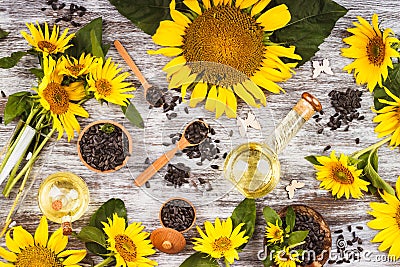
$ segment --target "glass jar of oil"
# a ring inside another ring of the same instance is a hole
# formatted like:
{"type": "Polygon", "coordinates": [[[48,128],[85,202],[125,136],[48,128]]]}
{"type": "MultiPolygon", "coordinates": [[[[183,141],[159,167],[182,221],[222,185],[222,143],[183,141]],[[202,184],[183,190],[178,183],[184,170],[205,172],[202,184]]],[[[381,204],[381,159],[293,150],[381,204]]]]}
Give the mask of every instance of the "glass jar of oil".
{"type": "Polygon", "coordinates": [[[51,221],[62,224],[64,234],[67,235],[72,232],[72,228],[71,223],[79,219],[86,211],[88,207],[90,197],[88,187],[82,178],[70,172],[57,172],[46,178],[40,185],[38,196],[39,207],[44,215],[51,221]]]}
{"type": "Polygon", "coordinates": [[[305,92],[300,100],[279,124],[263,143],[259,143],[253,142],[242,144],[232,150],[226,157],[224,167],[224,172],[225,178],[232,182],[239,191],[247,198],[259,198],[264,196],[273,190],[279,182],[280,176],[280,164],[278,159],[278,155],[286,146],[302,127],[306,121],[310,119],[316,111],[321,111],[322,107],[319,101],[309,93],[305,92]]]}

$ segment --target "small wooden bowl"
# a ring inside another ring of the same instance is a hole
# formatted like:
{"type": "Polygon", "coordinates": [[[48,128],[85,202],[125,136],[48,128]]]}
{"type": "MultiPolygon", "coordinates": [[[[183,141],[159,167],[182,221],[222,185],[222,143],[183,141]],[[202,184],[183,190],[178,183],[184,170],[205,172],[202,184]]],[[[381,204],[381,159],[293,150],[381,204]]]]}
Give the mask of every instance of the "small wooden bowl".
{"type": "MultiPolygon", "coordinates": [[[[322,216],[322,215],[312,208],[308,206],[304,205],[290,205],[293,209],[296,214],[307,215],[313,217],[316,222],[318,222],[321,230],[324,230],[325,236],[323,242],[323,250],[321,254],[316,256],[316,260],[311,265],[305,265],[309,267],[314,266],[322,266],[326,263],[329,258],[332,245],[332,240],[330,228],[322,216]]],[[[286,213],[289,206],[288,206],[279,211],[278,214],[281,218],[286,216],[286,213]]]]}
{"type": "Polygon", "coordinates": [[[84,128],[81,132],[78,138],[77,145],[77,147],[78,155],[82,163],[89,169],[95,172],[100,173],[111,173],[116,171],[120,169],[124,166],[125,166],[128,161],[129,158],[132,153],[132,143],[133,145],[132,139],[129,133],[126,129],[125,127],[118,123],[110,120],[100,120],[91,123],[84,128]],[[128,147],[129,155],[126,156],[125,159],[122,164],[113,169],[102,171],[98,169],[97,169],[90,165],[84,160],[81,152],[80,143],[81,140],[86,131],[93,126],[99,124],[111,124],[121,129],[123,133],[124,133],[128,140],[128,147]]]}
{"type": "Polygon", "coordinates": [[[196,219],[196,210],[193,204],[188,200],[184,198],[177,197],[175,198],[171,198],[169,199],[161,206],[159,214],[159,218],[160,222],[163,227],[168,228],[164,223],[162,219],[162,211],[165,206],[170,202],[172,201],[179,200],[184,202],[193,209],[194,217],[193,215],[193,220],[190,226],[187,228],[181,231],[178,232],[183,233],[184,233],[188,231],[192,228],[195,223],[196,219]]]}

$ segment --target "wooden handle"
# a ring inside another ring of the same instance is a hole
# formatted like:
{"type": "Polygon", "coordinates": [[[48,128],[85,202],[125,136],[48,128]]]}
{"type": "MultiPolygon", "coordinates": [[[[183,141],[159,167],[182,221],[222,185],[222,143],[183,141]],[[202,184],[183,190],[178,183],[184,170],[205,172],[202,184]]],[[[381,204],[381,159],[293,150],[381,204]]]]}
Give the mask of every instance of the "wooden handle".
{"type": "Polygon", "coordinates": [[[141,186],[147,181],[164,166],[171,160],[179,149],[177,145],[175,148],[169,151],[164,154],[150,165],[147,169],[138,176],[134,181],[135,184],[140,187],[141,186]]]}
{"type": "Polygon", "coordinates": [[[117,40],[115,40],[114,43],[114,45],[119,53],[131,69],[135,75],[139,80],[142,85],[145,89],[146,90],[151,86],[145,78],[128,53],[121,43],[117,40]]]}

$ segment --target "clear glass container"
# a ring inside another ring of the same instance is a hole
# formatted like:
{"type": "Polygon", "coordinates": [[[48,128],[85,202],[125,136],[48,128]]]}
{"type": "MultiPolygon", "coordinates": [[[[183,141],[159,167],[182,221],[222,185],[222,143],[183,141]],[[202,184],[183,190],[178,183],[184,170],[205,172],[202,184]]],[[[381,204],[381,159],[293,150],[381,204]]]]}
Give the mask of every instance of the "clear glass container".
{"type": "Polygon", "coordinates": [[[42,182],[39,189],[38,197],[39,207],[44,215],[51,221],[62,224],[64,234],[69,235],[72,231],[71,223],[79,219],[86,211],[88,207],[90,197],[88,188],[83,179],[72,173],[66,172],[59,172],[51,175],[42,182]]]}
{"type": "Polygon", "coordinates": [[[279,182],[280,176],[280,165],[278,155],[287,145],[303,126],[305,122],[311,118],[316,111],[320,111],[322,107],[319,101],[309,93],[305,92],[299,101],[285,117],[263,143],[251,142],[239,145],[235,148],[227,155],[224,166],[224,172],[225,178],[232,182],[239,191],[247,198],[259,198],[264,196],[273,190],[279,182]]]}

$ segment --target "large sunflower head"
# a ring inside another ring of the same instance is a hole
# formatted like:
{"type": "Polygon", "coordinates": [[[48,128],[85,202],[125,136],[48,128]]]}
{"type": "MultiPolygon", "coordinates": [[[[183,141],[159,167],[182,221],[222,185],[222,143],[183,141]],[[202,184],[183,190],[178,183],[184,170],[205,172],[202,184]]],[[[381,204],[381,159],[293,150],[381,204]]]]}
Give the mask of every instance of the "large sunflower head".
{"type": "Polygon", "coordinates": [[[20,226],[14,227],[6,233],[6,245],[9,250],[0,247],[0,256],[9,263],[4,263],[0,262],[0,266],[30,267],[34,266],[49,267],[79,267],[78,263],[86,256],[86,250],[65,250],[68,242],[68,237],[63,235],[62,228],[60,228],[48,238],[48,225],[46,217],[43,216],[35,233],[34,237],[28,232],[20,226]]]}
{"type": "Polygon", "coordinates": [[[40,52],[43,52],[44,56],[51,54],[63,53],[68,47],[73,46],[70,44],[68,44],[75,34],[71,34],[67,36],[68,32],[68,28],[64,30],[61,36],[59,36],[59,26],[54,25],[51,34],[49,32],[49,28],[47,23],[44,24],[44,34],[42,27],[36,21],[37,27],[32,23],[27,23],[26,25],[32,34],[30,35],[24,31],[21,31],[22,36],[28,41],[30,45],[40,52]]]}
{"type": "Polygon", "coordinates": [[[193,249],[210,255],[212,257],[218,259],[224,257],[229,264],[233,263],[235,259],[239,260],[238,251],[235,249],[248,242],[248,236],[245,236],[246,231],[241,231],[241,229],[244,224],[239,224],[234,230],[233,228],[232,221],[230,217],[225,221],[221,221],[217,218],[215,221],[215,227],[211,222],[207,221],[204,223],[206,234],[198,226],[197,229],[201,236],[201,238],[194,238],[194,245],[193,249]]]}
{"type": "Polygon", "coordinates": [[[379,248],[380,251],[384,251],[390,248],[389,253],[388,253],[390,257],[395,257],[397,261],[400,257],[400,242],[398,241],[400,236],[400,176],[396,183],[396,193],[397,197],[386,192],[381,193],[381,196],[386,203],[379,203],[373,202],[369,204],[372,209],[369,213],[376,218],[367,224],[370,228],[380,230],[380,231],[372,240],[372,242],[382,242],[379,248]]]}
{"type": "Polygon", "coordinates": [[[95,58],[90,54],[88,54],[82,53],[79,59],[78,59],[71,57],[62,57],[61,63],[60,66],[60,73],[75,78],[88,74],[94,66],[94,62],[95,58]]]}
{"type": "Polygon", "coordinates": [[[284,236],[284,232],[281,228],[278,223],[278,221],[277,220],[275,225],[269,222],[268,221],[268,226],[266,226],[266,232],[265,236],[267,237],[269,243],[282,243],[283,241],[284,236]]]}
{"type": "Polygon", "coordinates": [[[126,106],[129,101],[128,99],[134,97],[134,95],[125,93],[135,90],[135,88],[131,87],[131,83],[123,81],[130,75],[126,72],[118,75],[118,73],[122,70],[117,68],[119,67],[113,63],[109,57],[103,65],[103,59],[99,58],[97,63],[95,67],[91,72],[88,79],[89,91],[94,92],[94,95],[97,100],[103,100],[122,106],[126,106]]]}
{"type": "Polygon", "coordinates": [[[182,1],[191,11],[186,13],[175,10],[175,0],[170,3],[171,20],[162,21],[153,38],[155,43],[165,47],[155,51],[149,51],[150,54],[162,54],[173,58],[164,68],[170,78],[169,88],[181,87],[182,97],[184,97],[188,89],[192,89],[190,104],[193,107],[206,98],[205,108],[216,113],[216,118],[225,113],[229,117],[236,117],[237,102],[236,95],[243,99],[247,104],[258,107],[260,103],[266,105],[266,99],[261,87],[277,94],[284,89],[275,83],[290,79],[292,73],[291,69],[297,64],[282,62],[282,57],[300,60],[300,56],[294,53],[295,47],[284,47],[270,42],[269,37],[274,31],[283,27],[291,20],[291,15],[286,5],[282,4],[264,11],[270,0],[204,0],[200,1],[188,0],[182,1]]]}
{"type": "Polygon", "coordinates": [[[392,93],[388,88],[384,87],[386,94],[394,100],[392,101],[388,101],[384,99],[379,99],[379,102],[388,105],[379,110],[374,110],[378,115],[372,120],[378,124],[374,130],[377,132],[379,138],[384,136],[391,135],[390,146],[396,147],[400,145],[400,98],[392,93]]]}
{"type": "Polygon", "coordinates": [[[355,59],[352,63],[344,67],[344,70],[347,70],[350,74],[354,69],[354,75],[358,84],[367,84],[368,89],[372,91],[378,83],[382,87],[382,79],[386,80],[388,73],[388,67],[393,68],[391,57],[400,57],[400,53],[391,47],[393,43],[399,43],[398,39],[394,37],[394,32],[390,29],[386,29],[382,32],[379,28],[378,21],[378,15],[374,14],[372,17],[372,25],[370,24],[363,18],[358,16],[359,23],[355,22],[353,24],[357,27],[348,29],[353,35],[342,40],[351,47],[342,49],[342,56],[355,59]]]}
{"type": "Polygon", "coordinates": [[[44,109],[50,111],[53,121],[53,127],[56,128],[59,134],[57,138],[61,138],[65,129],[69,140],[74,137],[74,131],[80,132],[80,126],[75,116],[76,115],[83,117],[87,117],[90,115],[79,105],[71,101],[79,101],[85,97],[84,87],[82,82],[78,82],[72,83],[68,86],[62,85],[63,76],[59,72],[59,61],[57,62],[50,57],[44,57],[43,64],[44,76],[38,88],[38,93],[40,102],[44,109]]]}
{"type": "Polygon", "coordinates": [[[103,229],[107,236],[108,250],[112,251],[116,259],[116,266],[121,267],[132,266],[145,267],[149,267],[158,265],[157,262],[151,260],[146,257],[155,253],[155,251],[152,247],[151,241],[148,239],[149,233],[143,231],[144,227],[139,223],[133,223],[126,227],[125,219],[120,217],[116,214],[114,214],[112,219],[108,218],[108,224],[103,222],[104,227],[103,229]]]}
{"type": "Polygon", "coordinates": [[[340,155],[340,158],[336,158],[335,151],[332,151],[330,157],[324,156],[318,156],[317,159],[321,165],[313,165],[318,171],[317,176],[317,180],[321,181],[320,187],[330,191],[332,191],[332,195],[341,198],[344,194],[348,200],[350,196],[354,198],[359,198],[363,196],[361,190],[368,191],[367,185],[370,183],[359,178],[363,170],[358,170],[356,166],[349,163],[349,159],[347,155],[343,154],[340,155]]]}

